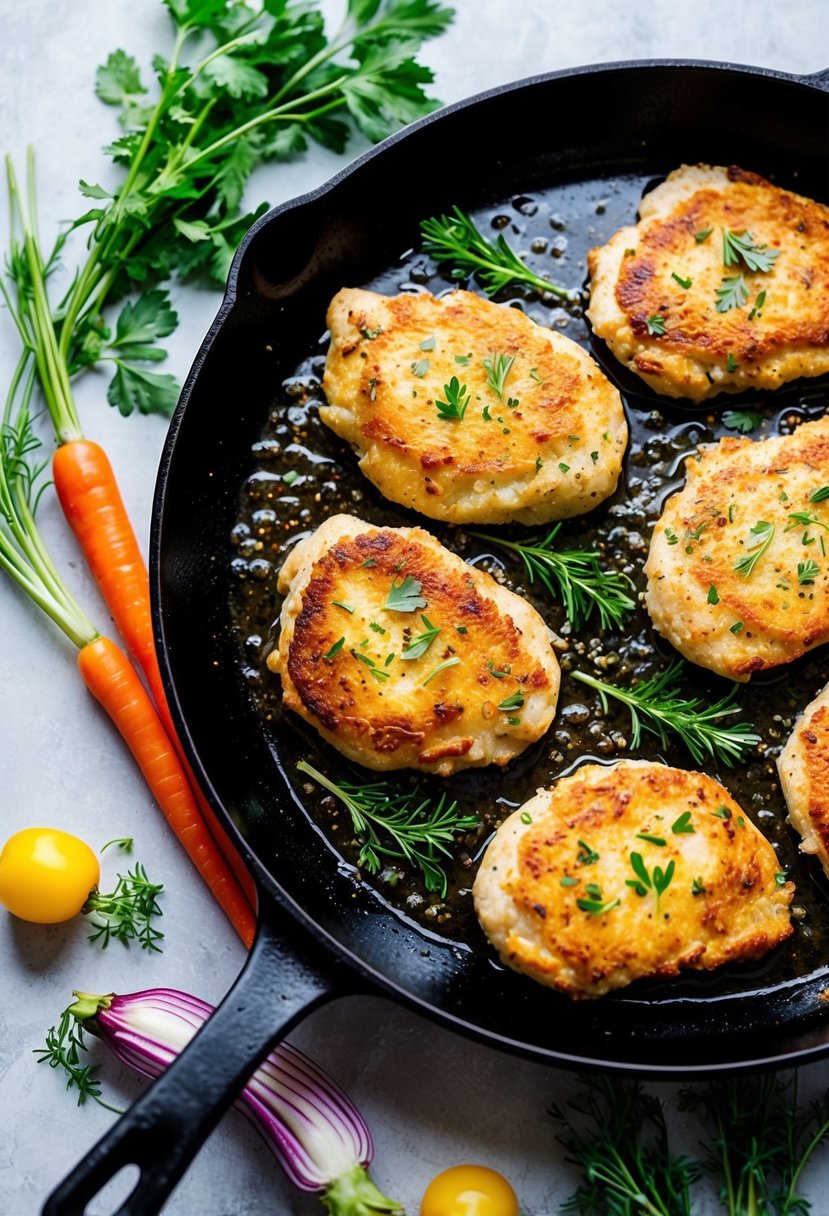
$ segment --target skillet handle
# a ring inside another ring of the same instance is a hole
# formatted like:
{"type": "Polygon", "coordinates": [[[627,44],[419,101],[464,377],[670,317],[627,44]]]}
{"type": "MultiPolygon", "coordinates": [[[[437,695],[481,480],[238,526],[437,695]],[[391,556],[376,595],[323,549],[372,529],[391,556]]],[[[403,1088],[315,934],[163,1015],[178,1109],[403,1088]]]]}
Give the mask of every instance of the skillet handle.
{"type": "Polygon", "coordinates": [[[356,991],[353,975],[350,984],[344,971],[309,938],[302,946],[302,962],[274,924],[283,914],[280,909],[265,907],[260,893],[258,932],[245,966],[225,998],[181,1054],[113,1126],[47,1198],[41,1216],[82,1216],[93,1197],[126,1165],[137,1165],[141,1172],[134,1188],[112,1216],[155,1216],[226,1109],[232,1104],[261,1060],[311,1010],[337,996],[356,991]],[[306,963],[305,957],[313,957],[318,966],[306,963]]]}

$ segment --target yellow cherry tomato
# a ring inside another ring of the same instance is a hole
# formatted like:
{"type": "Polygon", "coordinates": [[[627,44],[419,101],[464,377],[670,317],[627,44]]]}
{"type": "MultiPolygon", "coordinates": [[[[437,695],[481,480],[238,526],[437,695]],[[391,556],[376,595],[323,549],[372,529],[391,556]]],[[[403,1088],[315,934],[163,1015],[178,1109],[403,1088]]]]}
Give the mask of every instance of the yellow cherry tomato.
{"type": "Polygon", "coordinates": [[[478,1165],[457,1165],[443,1171],[430,1182],[421,1201],[420,1216],[519,1216],[518,1200],[511,1186],[501,1174],[490,1168],[478,1165]]]}
{"type": "Polygon", "coordinates": [[[79,913],[90,893],[99,883],[100,869],[96,855],[84,841],[59,829],[45,828],[29,828],[18,832],[8,839],[0,855],[0,901],[13,915],[30,922],[49,924],[69,920],[79,913]]]}

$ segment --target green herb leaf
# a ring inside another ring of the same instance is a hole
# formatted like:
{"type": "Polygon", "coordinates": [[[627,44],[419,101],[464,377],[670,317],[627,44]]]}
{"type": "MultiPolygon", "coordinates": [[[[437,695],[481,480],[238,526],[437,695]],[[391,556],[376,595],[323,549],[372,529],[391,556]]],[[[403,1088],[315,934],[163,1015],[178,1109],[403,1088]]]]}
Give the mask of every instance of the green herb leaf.
{"type": "Polygon", "coordinates": [[[781,251],[770,249],[765,245],[758,245],[749,231],[736,232],[723,228],[723,263],[727,266],[736,266],[742,261],[748,271],[766,273],[771,271],[781,251]]]}
{"type": "Polygon", "coordinates": [[[603,567],[599,553],[592,550],[567,549],[557,550],[553,548],[562,526],[557,522],[542,539],[529,538],[523,542],[509,541],[498,535],[471,532],[472,536],[516,554],[521,558],[530,585],[538,579],[553,599],[561,597],[569,621],[576,630],[587,622],[595,611],[598,615],[602,630],[620,626],[635,607],[635,601],[630,593],[634,588],[628,576],[615,570],[603,567]]]}
{"type": "Polygon", "coordinates": [[[671,829],[674,834],[692,834],[696,831],[691,822],[691,812],[687,810],[681,813],[679,817],[673,823],[671,829]]]}
{"type": "Polygon", "coordinates": [[[742,307],[749,298],[750,291],[742,273],[737,275],[724,277],[721,282],[721,286],[715,291],[717,312],[724,313],[736,307],[742,307]]]}
{"type": "Polygon", "coordinates": [[[453,376],[443,389],[446,400],[436,399],[435,403],[439,418],[449,420],[462,420],[470,402],[470,397],[466,385],[461,385],[457,377],[453,376]]]}
{"type": "Polygon", "coordinates": [[[519,689],[499,703],[497,707],[500,712],[508,712],[523,708],[525,701],[525,695],[523,689],[519,689]]]}
{"type": "Polygon", "coordinates": [[[650,315],[646,320],[646,326],[648,334],[654,336],[662,336],[666,333],[665,324],[665,319],[660,313],[650,315]]]}
{"type": "Polygon", "coordinates": [[[759,413],[749,410],[727,410],[722,414],[721,421],[726,428],[738,431],[743,434],[751,433],[759,427],[762,421],[762,417],[759,413]]]}
{"type": "Polygon", "coordinates": [[[509,356],[502,352],[485,357],[482,361],[486,374],[488,385],[501,401],[503,401],[505,383],[515,359],[515,355],[509,356]]]}
{"type": "Polygon", "coordinates": [[[750,540],[747,547],[749,551],[734,564],[734,570],[746,577],[750,576],[759,561],[766,552],[775,534],[775,524],[764,521],[757,521],[750,530],[750,540]]]}
{"type": "Polygon", "coordinates": [[[354,830],[360,842],[358,864],[372,874],[381,872],[384,857],[401,859],[420,874],[427,890],[445,898],[449,885],[443,865],[446,858],[452,858],[451,846],[457,834],[478,827],[478,817],[459,814],[458,803],[443,792],[437,799],[420,783],[396,784],[386,780],[358,783],[343,781],[337,785],[303,759],[297,765],[297,770],[305,774],[342,802],[350,813],[354,830]]]}
{"type": "Polygon", "coordinates": [[[384,609],[388,611],[405,612],[411,612],[427,607],[427,601],[422,595],[422,583],[407,574],[399,583],[395,579],[392,583],[384,609]]]}
{"type": "Polygon", "coordinates": [[[402,650],[400,656],[404,660],[415,660],[421,658],[428,650],[441,631],[439,627],[434,627],[425,615],[420,615],[424,628],[424,632],[418,636],[411,639],[402,650]]]}
{"type": "Polygon", "coordinates": [[[492,243],[486,239],[470,217],[455,205],[450,214],[423,220],[420,225],[424,253],[440,262],[448,262],[452,267],[452,278],[460,278],[475,274],[488,294],[493,295],[508,285],[525,284],[543,293],[551,293],[566,299],[577,299],[578,293],[547,280],[531,271],[511,248],[500,232],[492,243]]]}
{"type": "Polygon", "coordinates": [[[598,692],[602,706],[607,711],[608,699],[618,700],[629,708],[631,726],[631,747],[639,748],[642,730],[656,735],[664,747],[668,745],[669,733],[677,734],[699,764],[708,758],[730,767],[742,761],[748,752],[761,741],[750,725],[742,722],[730,727],[721,726],[722,719],[739,712],[734,702],[738,690],[734,688],[718,701],[710,702],[702,696],[681,696],[679,685],[685,666],[683,660],[675,660],[669,667],[651,676],[633,688],[619,688],[580,671],[572,671],[571,677],[593,688],[598,692]]]}
{"type": "Polygon", "coordinates": [[[812,584],[820,572],[820,568],[814,560],[810,559],[805,562],[798,563],[797,570],[798,583],[801,585],[807,585],[812,584]]]}

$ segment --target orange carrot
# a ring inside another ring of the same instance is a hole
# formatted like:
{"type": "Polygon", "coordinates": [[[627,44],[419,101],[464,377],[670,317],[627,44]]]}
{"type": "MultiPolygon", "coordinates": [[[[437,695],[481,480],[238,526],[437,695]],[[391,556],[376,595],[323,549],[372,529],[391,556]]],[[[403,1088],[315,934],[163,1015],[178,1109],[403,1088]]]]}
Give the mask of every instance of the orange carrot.
{"type": "Polygon", "coordinates": [[[251,945],[255,929],[255,917],[233,874],[204,824],[184,770],[146,691],[126,656],[112,641],[99,635],[78,651],[78,666],[87,687],[105,709],[130,749],[169,825],[247,947],[251,945]]]}
{"type": "Polygon", "coordinates": [[[249,874],[207,800],[200,789],[176,733],[165,694],[155,648],[151,617],[148,573],[109,460],[101,446],[82,437],[60,444],[55,451],[52,464],[54,483],[61,505],[120,633],[143,670],[150,692],[167,735],[174,745],[197,800],[201,813],[230,864],[252,907],[255,903],[255,890],[249,874]]]}

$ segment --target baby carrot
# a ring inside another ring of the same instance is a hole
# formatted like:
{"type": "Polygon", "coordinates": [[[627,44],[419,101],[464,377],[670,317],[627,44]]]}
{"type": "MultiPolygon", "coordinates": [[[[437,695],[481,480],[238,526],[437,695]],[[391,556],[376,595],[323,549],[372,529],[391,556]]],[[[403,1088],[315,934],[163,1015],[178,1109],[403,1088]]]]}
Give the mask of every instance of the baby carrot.
{"type": "Polygon", "coordinates": [[[166,819],[247,946],[252,943],[255,921],[251,906],[205,824],[179,758],[144,687],[125,654],[113,643],[101,637],[60,576],[37,528],[33,512],[35,472],[27,464],[27,455],[36,445],[28,409],[34,383],[28,351],[22,355],[11,385],[3,417],[4,444],[0,444],[0,565],[78,648],[80,670],[88,688],[106,709],[133,754],[166,819]],[[11,417],[12,402],[21,398],[16,417],[11,417]]]}
{"type": "Polygon", "coordinates": [[[184,770],[144,687],[123,651],[105,636],[97,635],[78,651],[78,666],[88,689],[108,713],[133,755],[164,816],[201,876],[247,946],[252,944],[255,921],[249,905],[224,858],[204,825],[184,770]]]}

